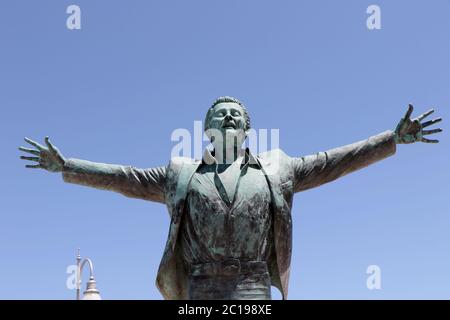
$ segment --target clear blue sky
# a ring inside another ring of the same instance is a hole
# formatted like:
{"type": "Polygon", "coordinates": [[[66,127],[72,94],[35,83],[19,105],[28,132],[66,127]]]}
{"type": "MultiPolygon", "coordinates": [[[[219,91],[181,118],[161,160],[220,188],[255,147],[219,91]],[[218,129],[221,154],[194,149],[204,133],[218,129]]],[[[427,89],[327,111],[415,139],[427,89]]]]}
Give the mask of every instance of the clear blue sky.
{"type": "MultiPolygon", "coordinates": [[[[202,120],[209,105],[219,95],[234,95],[247,105],[255,128],[280,128],[280,145],[289,155],[300,156],[353,142],[394,127],[411,101],[415,106],[415,115],[433,105],[444,120],[441,126],[445,130],[450,119],[450,1],[273,1],[156,0],[152,1],[36,1],[2,0],[0,4],[0,127],[2,175],[0,181],[0,299],[73,299],[75,293],[66,288],[66,267],[74,263],[76,247],[94,260],[97,282],[103,296],[110,299],[162,299],[155,285],[156,274],[168,232],[169,218],[165,206],[98,190],[63,183],[60,175],[25,169],[17,148],[26,136],[42,141],[47,134],[66,156],[103,162],[149,167],[167,164],[173,145],[169,137],[175,128],[193,129],[193,120],[202,120]],[[66,7],[71,4],[80,5],[82,12],[82,29],[71,31],[66,28],[66,7]],[[370,31],[366,26],[366,9],[371,3],[381,6],[382,29],[370,31]]],[[[450,298],[450,173],[449,169],[450,141],[447,130],[439,135],[440,144],[400,145],[393,157],[327,185],[296,195],[292,213],[294,226],[290,299],[333,299],[450,298]],[[382,269],[382,290],[366,289],[366,267],[374,263],[382,269]]]]}

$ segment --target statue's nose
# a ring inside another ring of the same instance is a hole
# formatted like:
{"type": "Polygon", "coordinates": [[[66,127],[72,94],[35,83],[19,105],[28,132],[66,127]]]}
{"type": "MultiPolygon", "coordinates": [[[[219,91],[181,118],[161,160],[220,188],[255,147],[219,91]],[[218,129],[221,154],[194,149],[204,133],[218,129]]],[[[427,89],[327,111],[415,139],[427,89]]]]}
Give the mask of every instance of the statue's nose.
{"type": "Polygon", "coordinates": [[[232,118],[230,114],[227,114],[225,118],[225,120],[229,121],[233,119],[232,118]]]}

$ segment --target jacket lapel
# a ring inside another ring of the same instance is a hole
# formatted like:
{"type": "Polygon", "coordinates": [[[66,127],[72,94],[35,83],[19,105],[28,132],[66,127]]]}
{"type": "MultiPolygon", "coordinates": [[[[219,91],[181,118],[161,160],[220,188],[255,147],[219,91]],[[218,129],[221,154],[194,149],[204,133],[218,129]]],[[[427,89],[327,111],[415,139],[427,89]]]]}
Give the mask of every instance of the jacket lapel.
{"type": "MultiPolygon", "coordinates": [[[[183,211],[185,206],[188,189],[193,176],[199,166],[201,162],[196,163],[183,163],[178,177],[178,181],[176,189],[174,202],[175,204],[175,211],[172,217],[172,224],[178,225],[173,227],[174,238],[178,231],[178,226],[180,222],[183,211]]],[[[171,245],[173,250],[176,243],[175,239],[171,239],[172,241],[171,245]]]]}
{"type": "Polygon", "coordinates": [[[278,271],[280,276],[283,299],[287,297],[289,273],[290,273],[290,257],[291,243],[292,239],[290,209],[288,208],[280,187],[281,186],[280,175],[273,173],[276,168],[272,168],[273,162],[268,159],[257,158],[268,183],[274,208],[274,241],[278,271]]]}

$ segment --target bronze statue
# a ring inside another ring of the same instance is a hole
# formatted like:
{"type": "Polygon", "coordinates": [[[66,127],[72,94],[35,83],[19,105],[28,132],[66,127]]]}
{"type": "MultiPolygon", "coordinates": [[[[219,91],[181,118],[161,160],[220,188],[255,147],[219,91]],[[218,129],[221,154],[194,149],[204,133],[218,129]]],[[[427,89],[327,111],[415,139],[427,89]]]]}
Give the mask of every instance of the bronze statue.
{"type": "Polygon", "coordinates": [[[274,285],[281,291],[283,298],[287,298],[292,242],[291,212],[293,193],[319,186],[392,155],[396,152],[396,144],[404,144],[417,142],[438,143],[424,136],[443,131],[439,129],[422,129],[439,122],[440,118],[421,123],[433,110],[428,111],[414,119],[410,119],[413,108],[411,104],[394,131],[389,130],[359,142],[311,155],[300,157],[290,157],[278,149],[254,155],[247,149],[241,147],[250,128],[250,119],[243,104],[233,97],[221,97],[214,102],[206,115],[205,130],[214,147],[213,151],[206,150],[201,161],[180,157],[171,159],[168,165],[149,169],[140,169],[128,166],[104,164],[75,159],[66,159],[46,136],[44,146],[27,138],[24,139],[36,149],[18,148],[34,156],[21,156],[22,159],[35,161],[26,168],[41,168],[53,172],[62,172],[64,181],[118,192],[130,197],[165,203],[171,216],[168,239],[157,277],[157,286],[165,299],[271,299],[270,286],[274,285]]]}

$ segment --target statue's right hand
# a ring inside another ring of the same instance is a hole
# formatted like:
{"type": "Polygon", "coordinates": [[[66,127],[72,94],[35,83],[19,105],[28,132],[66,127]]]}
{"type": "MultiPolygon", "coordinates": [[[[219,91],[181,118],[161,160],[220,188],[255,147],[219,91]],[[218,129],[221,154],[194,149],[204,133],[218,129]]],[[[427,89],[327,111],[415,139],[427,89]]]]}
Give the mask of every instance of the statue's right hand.
{"type": "Polygon", "coordinates": [[[29,164],[25,166],[28,168],[42,168],[47,170],[51,172],[59,172],[63,171],[64,165],[66,160],[59,150],[49,141],[48,135],[45,139],[45,141],[47,148],[34,141],[28,138],[23,139],[36,149],[31,149],[23,147],[19,147],[19,150],[35,155],[31,157],[29,156],[21,156],[20,158],[24,160],[34,161],[38,164],[29,164]]]}

